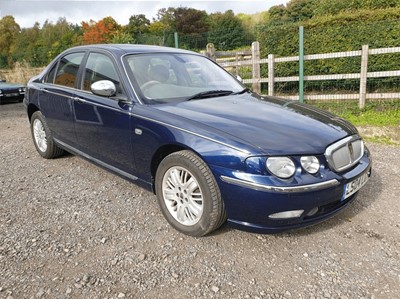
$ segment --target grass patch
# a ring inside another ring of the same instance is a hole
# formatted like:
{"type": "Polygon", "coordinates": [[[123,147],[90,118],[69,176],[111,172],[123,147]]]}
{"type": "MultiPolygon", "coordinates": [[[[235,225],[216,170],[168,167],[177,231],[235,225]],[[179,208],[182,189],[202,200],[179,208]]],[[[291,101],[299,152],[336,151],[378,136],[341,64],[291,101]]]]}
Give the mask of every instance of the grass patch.
{"type": "Polygon", "coordinates": [[[364,140],[369,142],[381,144],[388,145],[399,145],[397,142],[393,141],[393,139],[387,136],[364,136],[363,138],[364,140]]]}
{"type": "Polygon", "coordinates": [[[373,101],[367,102],[364,109],[358,109],[358,102],[354,101],[330,102],[307,102],[307,103],[329,111],[346,119],[357,126],[395,126],[400,125],[400,100],[393,101],[373,101]]]}

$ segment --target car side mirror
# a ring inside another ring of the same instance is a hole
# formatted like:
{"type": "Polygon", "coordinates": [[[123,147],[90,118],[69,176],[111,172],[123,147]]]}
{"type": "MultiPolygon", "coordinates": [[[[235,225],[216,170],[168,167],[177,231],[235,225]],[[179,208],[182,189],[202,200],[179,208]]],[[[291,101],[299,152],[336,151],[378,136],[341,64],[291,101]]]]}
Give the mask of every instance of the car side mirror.
{"type": "Polygon", "coordinates": [[[99,80],[101,81],[94,82],[91,86],[91,90],[93,93],[93,94],[106,97],[110,97],[115,95],[116,93],[116,87],[114,83],[112,81],[108,80],[99,80]]]}

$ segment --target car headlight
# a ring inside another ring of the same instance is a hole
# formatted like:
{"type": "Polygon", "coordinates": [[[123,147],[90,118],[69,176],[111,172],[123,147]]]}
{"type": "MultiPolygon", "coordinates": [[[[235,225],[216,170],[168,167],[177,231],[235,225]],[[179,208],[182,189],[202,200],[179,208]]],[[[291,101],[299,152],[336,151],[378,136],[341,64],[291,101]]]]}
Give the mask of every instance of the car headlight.
{"type": "Polygon", "coordinates": [[[285,179],[289,178],[294,175],[295,171],[295,167],[294,163],[290,158],[286,157],[269,157],[266,162],[267,169],[273,174],[278,177],[281,178],[285,179]]]}
{"type": "Polygon", "coordinates": [[[320,165],[318,158],[314,156],[302,156],[300,160],[302,166],[304,170],[311,174],[315,174],[319,171],[320,165]]]}
{"type": "Polygon", "coordinates": [[[21,93],[25,92],[25,88],[19,88],[19,93],[21,93]]]}

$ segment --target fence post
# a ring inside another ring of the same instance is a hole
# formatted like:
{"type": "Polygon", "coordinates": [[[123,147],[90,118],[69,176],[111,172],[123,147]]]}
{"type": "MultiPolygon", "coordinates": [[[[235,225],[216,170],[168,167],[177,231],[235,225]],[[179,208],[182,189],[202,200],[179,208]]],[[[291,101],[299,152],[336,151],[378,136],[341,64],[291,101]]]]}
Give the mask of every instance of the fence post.
{"type": "Polygon", "coordinates": [[[259,42],[253,42],[252,45],[252,74],[253,82],[252,87],[253,91],[257,93],[261,93],[261,84],[260,80],[261,76],[260,69],[260,53],[259,42]]]}
{"type": "Polygon", "coordinates": [[[304,27],[300,25],[299,30],[299,100],[302,104],[304,101],[304,27]]]}
{"type": "Polygon", "coordinates": [[[273,96],[274,94],[274,54],[269,54],[268,57],[268,94],[269,96],[273,96]]]}
{"type": "Polygon", "coordinates": [[[210,43],[208,43],[206,47],[206,56],[210,58],[211,60],[216,61],[215,49],[214,44],[210,43]]]}
{"type": "Polygon", "coordinates": [[[174,36],[175,48],[179,48],[179,47],[178,32],[174,32],[174,36]]]}
{"type": "Polygon", "coordinates": [[[367,78],[368,66],[368,56],[369,46],[367,45],[363,45],[362,47],[361,60],[360,82],[360,91],[359,108],[362,109],[365,107],[366,97],[367,78]]]}
{"type": "Polygon", "coordinates": [[[235,54],[235,65],[234,69],[235,69],[236,76],[239,76],[239,56],[237,52],[235,54]]]}

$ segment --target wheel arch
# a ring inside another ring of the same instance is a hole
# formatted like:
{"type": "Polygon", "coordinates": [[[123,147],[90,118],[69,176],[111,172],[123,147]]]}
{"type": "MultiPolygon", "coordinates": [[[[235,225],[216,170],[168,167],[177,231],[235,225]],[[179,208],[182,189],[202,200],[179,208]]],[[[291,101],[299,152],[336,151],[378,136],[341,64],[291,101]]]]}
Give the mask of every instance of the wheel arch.
{"type": "Polygon", "coordinates": [[[155,178],[158,167],[160,163],[164,158],[173,153],[176,152],[183,150],[187,150],[191,151],[202,159],[203,159],[199,153],[192,149],[180,144],[166,144],[157,149],[157,150],[154,154],[151,161],[151,168],[152,186],[152,190],[154,194],[156,194],[155,187],[155,178]]]}
{"type": "Polygon", "coordinates": [[[27,112],[29,121],[31,121],[31,118],[34,112],[35,113],[37,111],[39,111],[39,108],[35,105],[31,103],[30,103],[27,108],[27,112]]]}

